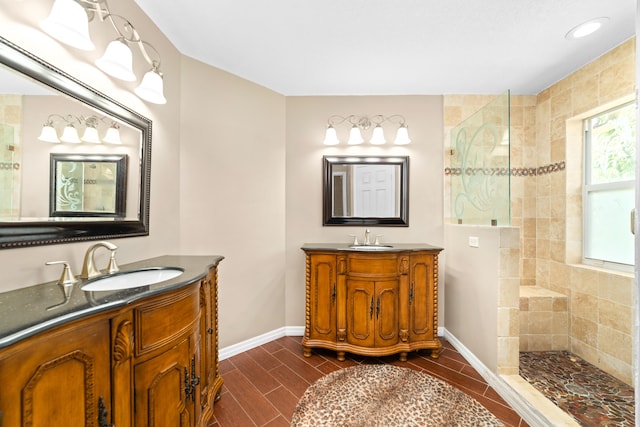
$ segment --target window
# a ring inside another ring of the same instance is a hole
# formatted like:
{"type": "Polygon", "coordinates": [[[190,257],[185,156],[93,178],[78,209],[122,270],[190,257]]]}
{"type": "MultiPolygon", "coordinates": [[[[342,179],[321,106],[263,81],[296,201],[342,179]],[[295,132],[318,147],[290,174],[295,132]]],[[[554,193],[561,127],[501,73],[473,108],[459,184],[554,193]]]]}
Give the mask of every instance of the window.
{"type": "Polygon", "coordinates": [[[583,263],[614,268],[627,269],[634,264],[634,237],[631,231],[631,223],[635,200],[635,155],[636,109],[635,103],[628,103],[585,120],[585,165],[583,203],[583,263]]]}

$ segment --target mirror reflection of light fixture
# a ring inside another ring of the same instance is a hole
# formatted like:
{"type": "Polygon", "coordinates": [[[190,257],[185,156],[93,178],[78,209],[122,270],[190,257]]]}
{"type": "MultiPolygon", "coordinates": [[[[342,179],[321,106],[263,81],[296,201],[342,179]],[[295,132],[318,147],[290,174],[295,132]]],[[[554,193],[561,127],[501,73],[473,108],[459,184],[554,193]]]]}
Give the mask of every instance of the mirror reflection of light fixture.
{"type": "Polygon", "coordinates": [[[347,145],[358,145],[366,142],[361,134],[375,124],[369,143],[373,145],[382,145],[386,143],[382,124],[386,122],[397,123],[398,127],[394,144],[399,145],[405,145],[411,142],[408,133],[406,122],[404,117],[400,115],[382,116],[384,115],[364,116],[351,115],[346,117],[336,115],[329,117],[324,141],[324,145],[336,145],[340,143],[336,133],[335,125],[346,123],[351,125],[350,134],[347,145]]]}
{"type": "Polygon", "coordinates": [[[49,121],[44,124],[40,135],[38,139],[44,142],[55,143],[59,143],[61,142],[58,137],[56,129],[53,126],[53,122],[49,121]]]}
{"type": "Polygon", "coordinates": [[[102,57],[96,61],[97,67],[108,75],[122,80],[131,82],[137,80],[133,70],[133,53],[130,46],[137,46],[143,58],[149,65],[151,70],[144,75],[140,85],[134,91],[138,97],[149,102],[159,104],[166,104],[166,99],[163,94],[163,83],[162,74],[159,70],[160,64],[160,54],[152,45],[142,39],[132,23],[122,16],[111,13],[106,0],[54,0],[50,15],[39,24],[43,30],[52,37],[68,45],[84,50],[94,50],[95,46],[91,40],[89,32],[89,22],[96,18],[101,22],[109,22],[116,34],[116,39],[109,43],[102,57]]]}
{"type": "Polygon", "coordinates": [[[68,123],[64,128],[62,136],[60,138],[61,142],[78,144],[82,142],[80,139],[77,131],[72,123],[68,123]]]}
{"type": "Polygon", "coordinates": [[[116,122],[112,122],[111,126],[106,131],[105,135],[102,139],[103,142],[111,144],[122,144],[122,142],[120,138],[119,127],[116,122]]]}
{"type": "Polygon", "coordinates": [[[109,120],[105,117],[92,116],[86,117],[78,117],[71,115],[64,116],[56,114],[51,114],[43,126],[40,136],[37,138],[43,142],[56,143],[64,142],[67,143],[79,143],[83,142],[94,143],[99,143],[103,142],[113,144],[122,144],[120,137],[118,124],[112,121],[106,131],[102,141],[99,137],[98,127],[101,123],[109,120]],[[64,124],[62,135],[58,138],[58,133],[55,127],[54,119],[64,124]],[[76,124],[85,127],[82,137],[80,137],[76,128],[76,124]]]}
{"type": "Polygon", "coordinates": [[[81,138],[82,141],[86,142],[99,144],[101,142],[96,128],[89,125],[88,124],[81,138]]]}

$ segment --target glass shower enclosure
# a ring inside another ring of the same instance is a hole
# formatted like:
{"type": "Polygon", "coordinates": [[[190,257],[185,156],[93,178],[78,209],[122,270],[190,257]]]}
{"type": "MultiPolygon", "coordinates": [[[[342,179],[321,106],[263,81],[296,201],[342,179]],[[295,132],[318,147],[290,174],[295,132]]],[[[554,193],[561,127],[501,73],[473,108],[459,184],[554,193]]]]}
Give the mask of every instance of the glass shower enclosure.
{"type": "Polygon", "coordinates": [[[456,224],[490,225],[497,226],[510,225],[510,94],[508,90],[451,130],[450,167],[446,168],[445,173],[450,179],[450,222],[456,224]]]}

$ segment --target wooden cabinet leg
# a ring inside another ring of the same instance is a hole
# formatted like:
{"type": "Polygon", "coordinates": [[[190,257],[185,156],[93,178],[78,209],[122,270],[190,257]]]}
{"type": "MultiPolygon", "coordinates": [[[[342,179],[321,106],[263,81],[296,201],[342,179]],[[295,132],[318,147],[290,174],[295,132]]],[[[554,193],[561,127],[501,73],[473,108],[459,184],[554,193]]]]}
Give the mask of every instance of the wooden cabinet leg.
{"type": "Polygon", "coordinates": [[[431,350],[431,358],[436,359],[438,359],[441,351],[441,348],[435,348],[431,350]]]}
{"type": "Polygon", "coordinates": [[[399,360],[403,362],[406,362],[407,360],[407,352],[401,352],[399,356],[399,360]]]}
{"type": "Polygon", "coordinates": [[[337,357],[338,361],[344,361],[345,359],[345,352],[343,351],[338,351],[337,353],[337,357]]]}
{"type": "Polygon", "coordinates": [[[305,346],[303,346],[303,353],[304,357],[311,357],[312,353],[312,349],[305,346]]]}

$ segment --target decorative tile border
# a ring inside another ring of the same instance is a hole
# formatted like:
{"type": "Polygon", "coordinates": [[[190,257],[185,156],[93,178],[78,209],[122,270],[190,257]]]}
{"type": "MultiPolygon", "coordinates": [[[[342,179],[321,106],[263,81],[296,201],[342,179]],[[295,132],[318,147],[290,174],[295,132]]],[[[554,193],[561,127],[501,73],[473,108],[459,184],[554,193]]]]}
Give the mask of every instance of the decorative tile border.
{"type": "Polygon", "coordinates": [[[512,169],[502,168],[452,168],[448,167],[444,169],[445,175],[458,176],[462,175],[464,169],[464,174],[468,176],[482,175],[487,176],[504,176],[508,175],[515,176],[531,176],[544,175],[565,170],[566,166],[566,162],[564,161],[538,167],[510,168],[512,169]]]}

